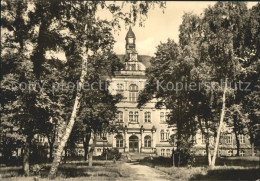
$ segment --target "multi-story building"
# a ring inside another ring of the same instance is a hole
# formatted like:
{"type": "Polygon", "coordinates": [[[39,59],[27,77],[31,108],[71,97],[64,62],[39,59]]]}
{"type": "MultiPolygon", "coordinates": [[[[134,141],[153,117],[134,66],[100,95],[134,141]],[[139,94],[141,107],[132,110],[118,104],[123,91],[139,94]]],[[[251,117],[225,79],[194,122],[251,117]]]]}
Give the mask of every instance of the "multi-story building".
{"type": "MultiPolygon", "coordinates": [[[[169,128],[166,122],[168,112],[165,108],[155,109],[155,99],[148,103],[140,109],[137,108],[137,102],[138,96],[141,90],[144,89],[146,81],[145,70],[150,64],[150,56],[138,55],[136,48],[136,37],[130,26],[130,28],[125,38],[126,42],[126,51],[125,55],[117,55],[125,66],[123,70],[116,72],[114,77],[111,79],[110,90],[112,94],[122,94],[123,100],[117,105],[118,111],[117,119],[113,121],[114,124],[122,126],[117,133],[112,133],[107,135],[107,144],[111,147],[117,148],[122,152],[133,152],[156,153],[164,155],[170,155],[172,147],[168,141],[169,137],[172,133],[172,128],[169,128]]],[[[97,145],[96,149],[98,154],[101,148],[97,145]]],[[[99,144],[102,148],[106,144],[102,144],[100,139],[99,144]]]]}

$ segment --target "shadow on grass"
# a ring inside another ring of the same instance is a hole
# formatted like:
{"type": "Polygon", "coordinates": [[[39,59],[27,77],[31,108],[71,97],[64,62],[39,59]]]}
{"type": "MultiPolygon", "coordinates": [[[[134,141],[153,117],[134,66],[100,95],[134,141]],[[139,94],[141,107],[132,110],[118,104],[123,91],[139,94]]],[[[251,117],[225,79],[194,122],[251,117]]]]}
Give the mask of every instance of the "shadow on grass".
{"type": "MultiPolygon", "coordinates": [[[[216,166],[233,166],[250,167],[254,167],[259,166],[259,162],[258,160],[254,160],[241,157],[221,157],[216,159],[216,166]]],[[[155,157],[151,160],[150,161],[149,157],[145,157],[144,159],[138,160],[139,164],[145,165],[153,167],[157,166],[164,167],[172,167],[172,159],[168,157],[155,157]]],[[[198,157],[195,157],[195,163],[191,166],[193,167],[197,167],[208,166],[208,162],[207,157],[200,156],[196,156],[198,157]]]]}
{"type": "Polygon", "coordinates": [[[152,161],[149,157],[145,157],[144,159],[137,160],[137,162],[133,164],[137,164],[146,165],[154,168],[155,166],[166,167],[172,167],[172,160],[170,158],[160,157],[153,157],[152,161]]]}
{"type": "Polygon", "coordinates": [[[256,180],[260,178],[259,175],[259,169],[257,168],[251,168],[249,169],[224,169],[208,170],[207,174],[205,175],[197,174],[193,176],[190,180],[256,180]]]}

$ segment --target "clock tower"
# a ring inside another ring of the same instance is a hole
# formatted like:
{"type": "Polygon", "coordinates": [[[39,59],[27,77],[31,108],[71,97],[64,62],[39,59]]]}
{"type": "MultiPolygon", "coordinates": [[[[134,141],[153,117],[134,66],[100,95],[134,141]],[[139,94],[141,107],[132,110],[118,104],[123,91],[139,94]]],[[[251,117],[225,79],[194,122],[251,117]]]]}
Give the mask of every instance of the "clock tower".
{"type": "Polygon", "coordinates": [[[126,53],[128,54],[134,52],[135,52],[135,48],[136,48],[135,42],[136,38],[134,32],[132,30],[131,25],[129,29],[129,30],[125,38],[126,42],[126,53]]]}

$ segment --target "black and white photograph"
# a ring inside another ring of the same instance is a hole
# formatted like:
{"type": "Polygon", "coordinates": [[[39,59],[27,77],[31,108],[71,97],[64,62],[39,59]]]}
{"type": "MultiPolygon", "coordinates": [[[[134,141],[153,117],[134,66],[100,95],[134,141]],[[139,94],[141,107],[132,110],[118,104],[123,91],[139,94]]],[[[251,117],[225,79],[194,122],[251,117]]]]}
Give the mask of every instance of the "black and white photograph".
{"type": "Polygon", "coordinates": [[[181,181],[212,180],[260,180],[260,2],[254,1],[102,1],[86,0],[79,1],[59,0],[1,0],[1,23],[0,123],[0,181],[45,181],[49,180],[72,181],[181,181]]]}

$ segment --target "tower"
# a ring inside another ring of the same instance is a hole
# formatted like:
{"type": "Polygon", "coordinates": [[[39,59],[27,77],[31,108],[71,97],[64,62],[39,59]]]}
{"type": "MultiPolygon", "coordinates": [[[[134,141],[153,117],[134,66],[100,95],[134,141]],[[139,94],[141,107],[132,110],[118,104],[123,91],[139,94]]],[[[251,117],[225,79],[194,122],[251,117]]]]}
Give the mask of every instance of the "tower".
{"type": "Polygon", "coordinates": [[[132,30],[131,25],[130,27],[127,34],[125,38],[126,42],[126,53],[128,53],[135,52],[135,48],[136,48],[135,42],[136,38],[134,32],[132,30]]]}
{"type": "Polygon", "coordinates": [[[127,61],[134,62],[138,61],[137,58],[136,44],[135,43],[136,38],[134,33],[131,27],[131,25],[127,33],[125,38],[126,42],[126,53],[127,61]]]}

